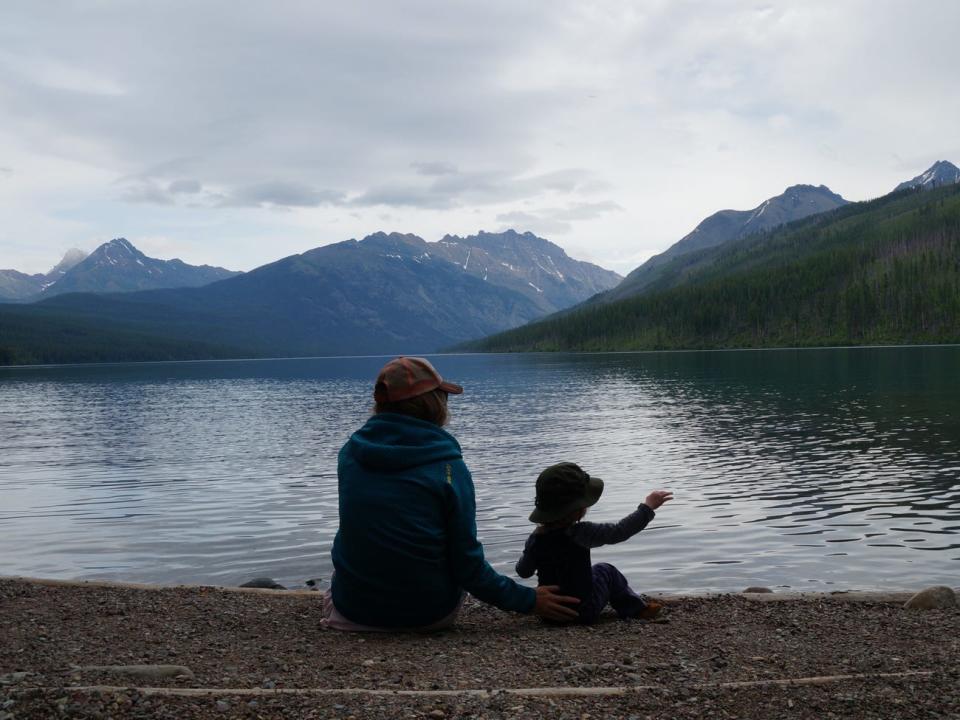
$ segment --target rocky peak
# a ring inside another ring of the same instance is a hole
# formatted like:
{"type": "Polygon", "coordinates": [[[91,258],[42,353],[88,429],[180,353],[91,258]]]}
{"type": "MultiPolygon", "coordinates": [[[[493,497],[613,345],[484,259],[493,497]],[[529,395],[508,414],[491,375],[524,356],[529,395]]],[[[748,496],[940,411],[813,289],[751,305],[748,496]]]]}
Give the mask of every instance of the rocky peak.
{"type": "Polygon", "coordinates": [[[907,181],[901,183],[894,189],[897,191],[914,188],[930,189],[960,182],[960,168],[948,161],[941,160],[936,162],[923,173],[907,181]]]}
{"type": "Polygon", "coordinates": [[[87,253],[77,248],[72,248],[67,251],[59,262],[46,274],[48,278],[55,279],[64,274],[87,258],[87,253]]]}

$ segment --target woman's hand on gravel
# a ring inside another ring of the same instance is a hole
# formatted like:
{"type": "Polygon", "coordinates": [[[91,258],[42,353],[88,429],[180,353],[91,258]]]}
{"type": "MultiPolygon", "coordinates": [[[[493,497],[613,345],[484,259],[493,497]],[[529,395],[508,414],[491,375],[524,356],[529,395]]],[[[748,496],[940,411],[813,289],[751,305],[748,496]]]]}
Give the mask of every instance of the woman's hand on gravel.
{"type": "Polygon", "coordinates": [[[577,604],[581,601],[575,597],[558,595],[559,586],[538,586],[536,590],[536,600],[533,613],[546,619],[558,621],[572,620],[578,618],[578,613],[572,606],[577,604]]]}
{"type": "Polygon", "coordinates": [[[655,510],[665,503],[674,498],[672,492],[663,490],[654,490],[645,499],[644,503],[653,510],[655,510]]]}

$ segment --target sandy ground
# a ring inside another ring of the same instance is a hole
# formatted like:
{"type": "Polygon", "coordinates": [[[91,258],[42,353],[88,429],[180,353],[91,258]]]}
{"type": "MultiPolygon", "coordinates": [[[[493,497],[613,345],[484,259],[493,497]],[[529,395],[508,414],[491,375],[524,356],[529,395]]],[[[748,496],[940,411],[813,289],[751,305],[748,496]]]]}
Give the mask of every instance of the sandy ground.
{"type": "Polygon", "coordinates": [[[337,633],[320,627],[320,594],[190,587],[148,589],[116,586],[48,584],[16,579],[0,579],[0,720],[55,717],[270,718],[516,717],[907,718],[960,718],[960,610],[907,611],[899,598],[851,601],[851,596],[815,596],[779,602],[732,595],[673,599],[667,624],[626,623],[612,616],[591,627],[547,627],[531,617],[505,613],[468,601],[455,630],[435,635],[337,633]],[[87,666],[174,665],[190,668],[186,676],[143,677],[87,666]],[[500,690],[543,688],[606,688],[607,695],[516,694],[500,690]],[[822,684],[778,685],[775,681],[824,676],[855,676],[822,684]],[[162,688],[207,688],[209,693],[197,698],[166,695],[162,688]],[[386,691],[379,695],[352,693],[350,689],[386,691]]]}

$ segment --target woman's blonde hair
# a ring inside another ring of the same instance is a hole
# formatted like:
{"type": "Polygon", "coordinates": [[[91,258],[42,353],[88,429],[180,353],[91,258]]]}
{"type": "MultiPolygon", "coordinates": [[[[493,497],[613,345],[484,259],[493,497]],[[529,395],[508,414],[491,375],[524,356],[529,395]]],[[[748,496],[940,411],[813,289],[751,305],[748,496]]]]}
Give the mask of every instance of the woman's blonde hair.
{"type": "Polygon", "coordinates": [[[441,427],[447,423],[449,416],[447,405],[448,393],[440,389],[436,389],[404,400],[392,402],[377,402],[374,407],[374,414],[387,413],[393,413],[405,415],[436,424],[441,427]]]}

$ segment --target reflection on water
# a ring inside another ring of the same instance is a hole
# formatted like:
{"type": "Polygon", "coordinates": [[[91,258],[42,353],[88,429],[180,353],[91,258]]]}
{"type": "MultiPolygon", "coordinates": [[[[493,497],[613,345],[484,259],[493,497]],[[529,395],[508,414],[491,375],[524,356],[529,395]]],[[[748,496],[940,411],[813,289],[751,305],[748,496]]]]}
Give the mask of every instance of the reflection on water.
{"type": "MultiPolygon", "coordinates": [[[[645,532],[625,544],[594,550],[594,558],[616,562],[639,588],[654,590],[735,590],[753,584],[809,589],[899,587],[956,582],[960,561],[960,347],[887,349],[575,355],[448,356],[434,359],[443,373],[466,386],[466,394],[453,399],[451,430],[460,440],[477,484],[479,529],[491,562],[510,573],[528,531],[534,478],[545,465],[571,459],[606,481],[605,495],[589,514],[593,520],[617,520],[657,486],[677,494],[645,532]]],[[[369,412],[371,382],[383,358],[156,364],[0,370],[0,574],[236,584],[259,574],[298,586],[305,578],[330,576],[329,552],[336,526],[336,451],[369,412]]]]}

